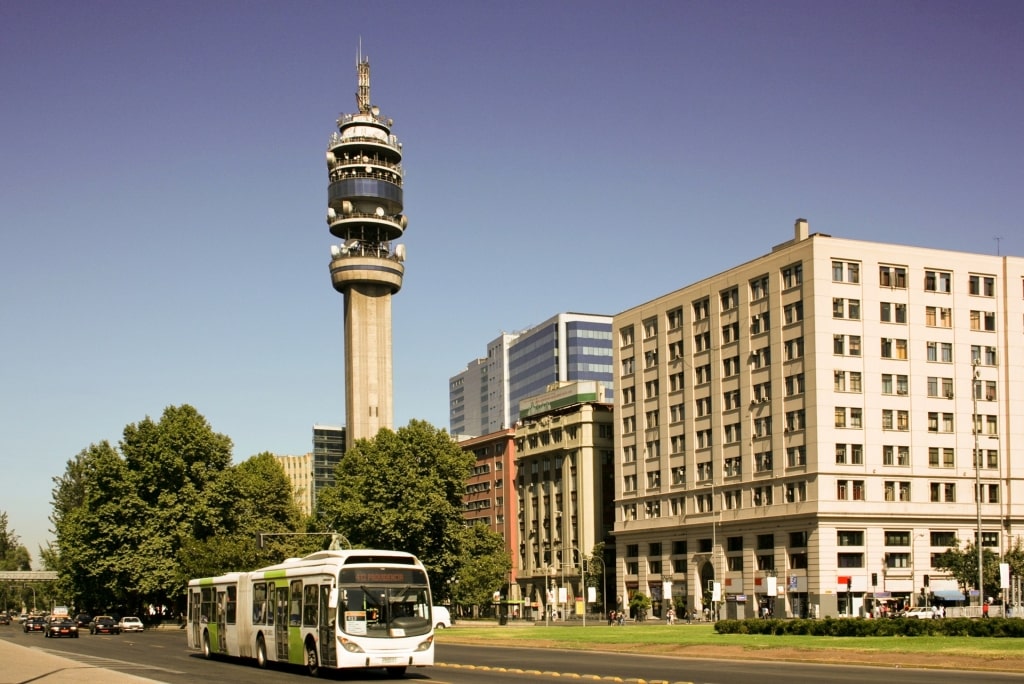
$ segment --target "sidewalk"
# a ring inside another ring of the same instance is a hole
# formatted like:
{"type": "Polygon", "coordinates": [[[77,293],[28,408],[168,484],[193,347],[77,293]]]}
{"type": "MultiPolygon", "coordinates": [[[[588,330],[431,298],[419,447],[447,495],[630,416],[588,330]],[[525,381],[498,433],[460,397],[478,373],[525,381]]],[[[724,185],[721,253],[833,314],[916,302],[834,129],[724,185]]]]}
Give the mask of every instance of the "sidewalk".
{"type": "Polygon", "coordinates": [[[0,684],[27,684],[28,682],[46,684],[81,684],[85,682],[102,682],[106,684],[139,684],[157,681],[89,665],[47,653],[35,648],[18,645],[0,637],[0,684]]]}

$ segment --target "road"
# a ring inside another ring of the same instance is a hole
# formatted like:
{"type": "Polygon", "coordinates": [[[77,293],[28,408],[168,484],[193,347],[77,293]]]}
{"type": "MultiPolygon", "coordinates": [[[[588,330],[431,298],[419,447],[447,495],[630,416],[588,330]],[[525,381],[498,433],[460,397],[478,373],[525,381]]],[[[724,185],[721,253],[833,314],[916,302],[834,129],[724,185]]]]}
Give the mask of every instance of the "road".
{"type": "MultiPolygon", "coordinates": [[[[735,660],[717,661],[627,654],[462,645],[438,643],[436,655],[437,667],[410,670],[405,680],[451,684],[478,684],[482,681],[504,683],[547,681],[556,682],[572,674],[701,684],[799,683],[861,684],[872,679],[910,684],[1001,684],[1024,681],[1020,674],[861,667],[735,660]]],[[[143,633],[111,636],[83,634],[80,639],[47,639],[39,634],[26,634],[14,626],[0,628],[0,637],[21,645],[44,649],[78,661],[172,684],[191,684],[197,681],[214,681],[229,684],[297,684],[308,680],[300,670],[273,668],[261,672],[246,662],[207,660],[186,648],[184,632],[176,630],[156,630],[143,633]]],[[[388,681],[383,672],[344,673],[333,680],[368,682],[388,681]]]]}

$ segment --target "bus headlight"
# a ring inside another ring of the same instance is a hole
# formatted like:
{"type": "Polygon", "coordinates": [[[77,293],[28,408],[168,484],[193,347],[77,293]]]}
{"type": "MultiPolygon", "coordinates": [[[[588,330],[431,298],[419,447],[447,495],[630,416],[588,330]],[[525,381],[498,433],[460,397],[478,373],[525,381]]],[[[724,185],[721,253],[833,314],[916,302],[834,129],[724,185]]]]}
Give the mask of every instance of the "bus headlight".
{"type": "Polygon", "coordinates": [[[343,649],[349,652],[354,653],[363,653],[364,651],[359,645],[359,644],[344,637],[339,636],[338,639],[343,649]]]}
{"type": "Polygon", "coordinates": [[[417,652],[421,652],[429,650],[432,646],[433,636],[431,636],[419,644],[415,650],[417,652]]]}

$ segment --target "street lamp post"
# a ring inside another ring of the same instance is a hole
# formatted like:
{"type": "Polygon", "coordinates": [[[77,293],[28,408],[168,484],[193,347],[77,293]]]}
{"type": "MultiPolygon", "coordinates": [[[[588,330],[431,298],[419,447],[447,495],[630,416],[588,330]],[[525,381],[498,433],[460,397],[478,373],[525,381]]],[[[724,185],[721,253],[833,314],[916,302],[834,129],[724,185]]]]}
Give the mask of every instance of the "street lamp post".
{"type": "Polygon", "coordinates": [[[979,446],[980,418],[977,405],[979,386],[979,365],[980,359],[975,358],[972,363],[973,367],[972,388],[972,398],[973,408],[972,425],[974,436],[975,493],[976,500],[977,530],[976,544],[977,548],[979,607],[984,603],[983,570],[982,522],[981,505],[981,481],[980,477],[981,465],[981,456],[979,446]]]}

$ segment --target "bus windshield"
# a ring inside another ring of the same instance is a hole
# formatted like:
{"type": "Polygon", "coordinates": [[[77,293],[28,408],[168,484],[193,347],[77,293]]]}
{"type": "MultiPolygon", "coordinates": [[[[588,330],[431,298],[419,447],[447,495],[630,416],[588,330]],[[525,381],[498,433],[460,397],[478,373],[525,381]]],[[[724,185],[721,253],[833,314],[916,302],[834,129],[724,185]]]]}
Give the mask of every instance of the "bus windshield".
{"type": "Polygon", "coordinates": [[[350,635],[387,638],[425,634],[431,630],[430,611],[431,599],[426,576],[421,570],[410,568],[344,568],[339,576],[339,613],[342,631],[350,635]]]}

